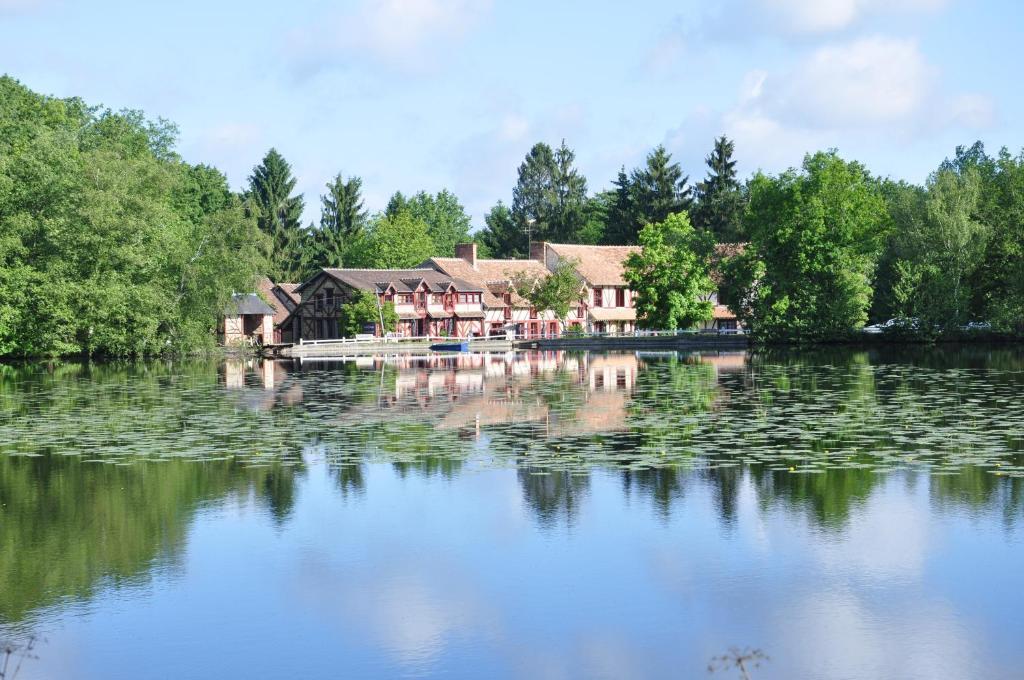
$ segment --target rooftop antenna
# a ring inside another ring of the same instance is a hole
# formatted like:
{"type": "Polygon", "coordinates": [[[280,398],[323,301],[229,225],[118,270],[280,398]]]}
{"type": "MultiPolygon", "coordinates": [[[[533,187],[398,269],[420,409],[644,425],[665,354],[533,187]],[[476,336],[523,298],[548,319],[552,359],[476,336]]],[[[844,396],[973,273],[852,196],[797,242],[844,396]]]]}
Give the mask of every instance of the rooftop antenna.
{"type": "Polygon", "coordinates": [[[536,218],[528,218],[526,221],[526,226],[528,237],[528,246],[527,259],[531,259],[532,255],[532,231],[533,227],[536,223],[536,218]]]}

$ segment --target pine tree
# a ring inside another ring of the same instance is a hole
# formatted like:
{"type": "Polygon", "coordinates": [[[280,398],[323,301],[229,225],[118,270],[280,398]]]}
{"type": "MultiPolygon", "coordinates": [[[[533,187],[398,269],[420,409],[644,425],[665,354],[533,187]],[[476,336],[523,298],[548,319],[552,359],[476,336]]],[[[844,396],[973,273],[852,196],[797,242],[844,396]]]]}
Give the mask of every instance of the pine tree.
{"type": "Polygon", "coordinates": [[[269,275],[279,281],[297,278],[301,269],[302,252],[306,239],[306,230],[302,227],[301,220],[304,205],[303,196],[292,196],[296,183],[290,165],[277,150],[271,148],[249,178],[249,187],[245,194],[247,210],[256,217],[259,228],[271,237],[271,246],[269,275]]]}
{"type": "Polygon", "coordinates": [[[637,231],[647,224],[663,222],[669,215],[688,210],[693,201],[692,188],[688,186],[689,177],[684,175],[679,164],[672,162],[672,156],[660,145],[647,156],[645,166],[634,171],[632,177],[633,198],[638,220],[637,231]]]}
{"type": "Polygon", "coordinates": [[[695,226],[712,233],[718,242],[734,242],[743,240],[742,231],[742,215],[745,204],[744,193],[737,179],[736,162],[733,158],[734,143],[723,135],[715,140],[714,148],[706,160],[708,171],[707,179],[697,185],[697,204],[693,211],[695,226]]]}
{"type": "Polygon", "coordinates": [[[400,213],[408,209],[410,202],[401,191],[396,191],[389,200],[384,212],[385,216],[392,218],[396,217],[400,213]]]}
{"type": "Polygon", "coordinates": [[[527,256],[527,235],[518,225],[510,209],[500,201],[485,216],[486,226],[479,232],[477,236],[481,245],[492,257],[504,259],[513,258],[522,258],[527,256]]]}
{"type": "Polygon", "coordinates": [[[521,230],[529,230],[532,240],[557,240],[574,242],[578,239],[579,231],[586,226],[586,179],[574,166],[575,154],[563,141],[556,151],[543,142],[534,145],[519,168],[517,184],[513,191],[512,215],[521,230]]]}
{"type": "Polygon", "coordinates": [[[344,267],[346,253],[356,239],[360,238],[366,225],[367,213],[364,208],[361,193],[362,180],[358,177],[351,177],[346,181],[340,173],[326,185],[327,193],[321,196],[321,211],[320,228],[317,235],[317,267],[344,267]]]}
{"type": "Polygon", "coordinates": [[[614,188],[611,192],[613,196],[608,210],[607,223],[604,236],[604,242],[608,244],[619,245],[635,243],[637,230],[635,214],[634,199],[631,180],[624,167],[622,167],[613,183],[614,188]]]}

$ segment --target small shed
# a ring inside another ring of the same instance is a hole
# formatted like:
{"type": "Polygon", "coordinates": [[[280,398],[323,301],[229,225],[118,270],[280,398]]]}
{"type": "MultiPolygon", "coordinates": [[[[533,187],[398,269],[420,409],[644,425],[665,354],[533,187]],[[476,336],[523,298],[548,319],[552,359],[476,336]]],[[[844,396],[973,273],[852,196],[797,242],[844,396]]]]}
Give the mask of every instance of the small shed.
{"type": "Polygon", "coordinates": [[[274,320],[275,310],[255,293],[234,294],[225,309],[220,335],[222,344],[227,345],[272,343],[274,335],[274,320]]]}

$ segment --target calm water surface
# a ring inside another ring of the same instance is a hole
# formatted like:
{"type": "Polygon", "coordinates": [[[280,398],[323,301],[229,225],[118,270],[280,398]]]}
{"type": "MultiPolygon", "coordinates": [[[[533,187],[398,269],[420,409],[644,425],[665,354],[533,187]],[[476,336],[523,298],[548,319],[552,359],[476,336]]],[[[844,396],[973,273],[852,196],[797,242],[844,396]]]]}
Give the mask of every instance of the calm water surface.
{"type": "Polygon", "coordinates": [[[1024,678],[1024,351],[976,348],[885,353],[850,351],[746,355],[522,354],[290,363],[188,363],[0,368],[0,639],[39,640],[19,679],[396,677],[541,678],[708,677],[707,661],[733,647],[761,648],[771,659],[751,674],[760,678],[1024,678]]]}

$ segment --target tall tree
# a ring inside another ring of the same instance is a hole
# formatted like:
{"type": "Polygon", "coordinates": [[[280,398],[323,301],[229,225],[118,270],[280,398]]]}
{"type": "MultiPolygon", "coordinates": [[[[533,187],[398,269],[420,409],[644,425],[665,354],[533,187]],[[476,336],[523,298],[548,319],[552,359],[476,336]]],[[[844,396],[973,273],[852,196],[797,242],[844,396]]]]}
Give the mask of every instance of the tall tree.
{"type": "Polygon", "coordinates": [[[477,239],[486,250],[491,257],[506,259],[523,258],[527,256],[527,235],[518,225],[510,209],[500,201],[485,215],[485,227],[478,232],[477,239]]]}
{"type": "Polygon", "coordinates": [[[968,168],[961,175],[950,169],[941,170],[929,178],[923,218],[915,223],[903,234],[905,258],[896,262],[897,277],[894,286],[894,301],[901,316],[919,318],[921,332],[939,328],[954,328],[969,320],[971,299],[970,278],[983,259],[989,228],[975,219],[981,181],[976,169],[968,168]]]}
{"type": "Polygon", "coordinates": [[[641,228],[644,224],[663,222],[669,215],[687,210],[693,202],[692,189],[688,184],[689,179],[683,172],[679,163],[672,162],[672,157],[663,146],[659,145],[648,155],[644,166],[633,171],[631,185],[634,195],[634,203],[641,228]]]}
{"type": "Polygon", "coordinates": [[[290,165],[276,149],[271,148],[249,178],[249,186],[245,195],[249,209],[254,216],[260,229],[270,237],[272,245],[270,256],[271,268],[268,274],[276,280],[292,280],[301,272],[301,250],[305,244],[306,232],[301,223],[304,201],[301,195],[293,196],[297,180],[293,177],[290,165]]]}
{"type": "Polygon", "coordinates": [[[449,257],[454,255],[456,245],[470,240],[469,233],[471,222],[464,208],[453,193],[444,188],[434,196],[422,191],[414,195],[407,203],[407,209],[415,219],[422,220],[427,226],[427,230],[435,245],[436,250],[435,255],[449,257]]]}
{"type": "Polygon", "coordinates": [[[706,158],[708,173],[706,179],[696,186],[696,204],[692,210],[695,226],[710,232],[718,242],[737,242],[743,240],[742,229],[742,217],[745,201],[742,189],[737,179],[736,162],[733,158],[734,143],[723,135],[715,140],[714,148],[706,158]]]}
{"type": "Polygon", "coordinates": [[[606,227],[603,240],[606,244],[617,245],[635,244],[639,221],[636,215],[635,198],[631,180],[624,167],[622,167],[613,183],[614,188],[611,192],[613,196],[608,210],[606,227]]]}
{"type": "Polygon", "coordinates": [[[861,164],[844,161],[834,151],[805,156],[802,171],[791,170],[773,178],[759,173],[751,182],[750,204],[744,221],[751,240],[747,248],[725,262],[725,291],[731,307],[752,331],[763,338],[814,341],[843,336],[864,324],[872,293],[871,280],[890,221],[879,188],[861,164]]]}
{"type": "Polygon", "coordinates": [[[586,180],[574,166],[575,154],[564,142],[555,150],[543,142],[534,145],[519,168],[517,184],[513,191],[512,215],[519,228],[528,232],[531,240],[557,240],[575,242],[578,234],[586,225],[586,180]]]}
{"type": "Polygon", "coordinates": [[[0,356],[31,357],[73,354],[132,356],[201,349],[216,340],[211,332],[233,291],[251,290],[258,272],[264,270],[265,237],[229,189],[225,176],[211,167],[186,165],[174,151],[175,127],[163,121],[150,122],[139,111],[116,112],[88,106],[78,99],[63,100],[35,94],[10,77],[0,77],[0,356]]]}
{"type": "Polygon", "coordinates": [[[643,328],[670,329],[690,328],[711,318],[712,310],[710,295],[715,288],[710,273],[713,243],[707,232],[699,232],[693,228],[685,212],[670,214],[663,222],[647,224],[639,233],[641,252],[632,254],[626,259],[625,277],[635,291],[638,322],[643,328]]]}
{"type": "Polygon", "coordinates": [[[435,254],[435,245],[427,232],[427,226],[423,221],[416,218],[406,209],[393,216],[381,215],[371,222],[364,238],[360,239],[358,246],[352,250],[352,266],[366,268],[394,268],[398,269],[415,267],[435,254]]]}
{"type": "Polygon", "coordinates": [[[344,267],[347,252],[361,236],[367,220],[367,213],[364,208],[361,194],[362,180],[358,177],[344,178],[340,172],[333,180],[326,185],[327,193],[321,196],[321,215],[319,229],[316,234],[317,267],[344,267]]]}
{"type": "Polygon", "coordinates": [[[389,217],[393,217],[408,209],[409,205],[409,200],[401,191],[397,191],[390,197],[385,209],[384,214],[389,217]]]}

